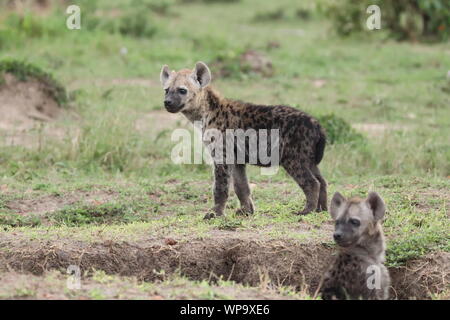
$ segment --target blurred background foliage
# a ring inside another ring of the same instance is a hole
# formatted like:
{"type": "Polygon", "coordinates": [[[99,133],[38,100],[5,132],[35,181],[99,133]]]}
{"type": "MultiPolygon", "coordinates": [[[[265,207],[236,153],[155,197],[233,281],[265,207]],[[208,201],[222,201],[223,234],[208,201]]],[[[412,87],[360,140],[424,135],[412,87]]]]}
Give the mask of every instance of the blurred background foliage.
{"type": "Polygon", "coordinates": [[[346,36],[356,32],[361,32],[366,29],[366,18],[367,20],[366,8],[371,5],[378,5],[381,9],[381,14],[382,28],[388,29],[391,37],[398,40],[425,41],[443,41],[448,40],[450,33],[450,1],[446,0],[366,0],[359,1],[346,0],[334,1],[320,1],[321,8],[328,18],[332,20],[338,34],[346,36]]]}
{"type": "MultiPolygon", "coordinates": [[[[209,64],[213,73],[214,83],[225,96],[260,103],[293,105],[317,117],[327,130],[329,145],[323,166],[325,173],[335,175],[352,173],[365,167],[375,174],[403,173],[407,174],[430,173],[446,176],[450,174],[450,151],[448,139],[450,82],[446,78],[448,62],[449,1],[439,0],[360,1],[334,0],[303,1],[287,0],[273,1],[239,0],[125,0],[121,1],[93,0],[2,0],[0,4],[0,58],[21,72],[19,67],[43,70],[67,89],[71,108],[81,119],[66,133],[64,142],[45,139],[39,148],[2,147],[0,154],[0,172],[30,179],[49,168],[63,172],[81,169],[96,173],[100,168],[108,173],[122,172],[132,175],[166,175],[183,172],[183,168],[170,163],[168,156],[173,145],[170,140],[170,128],[145,136],[137,130],[135,123],[150,111],[162,111],[162,91],[157,77],[162,64],[168,64],[173,69],[192,67],[195,61],[202,60],[209,64]],[[66,7],[74,3],[81,7],[82,30],[73,31],[66,28],[66,7]],[[368,32],[366,28],[368,4],[378,4],[381,9],[381,30],[368,32]]],[[[200,166],[194,170],[208,172],[207,166],[200,166]]]]}

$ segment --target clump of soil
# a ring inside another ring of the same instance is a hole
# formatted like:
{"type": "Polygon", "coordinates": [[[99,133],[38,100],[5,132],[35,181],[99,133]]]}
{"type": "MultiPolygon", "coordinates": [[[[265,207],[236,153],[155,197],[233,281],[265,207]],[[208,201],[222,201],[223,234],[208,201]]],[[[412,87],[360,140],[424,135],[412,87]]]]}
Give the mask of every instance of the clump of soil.
{"type": "Polygon", "coordinates": [[[0,64],[0,115],[0,131],[5,138],[6,145],[20,143],[24,134],[38,127],[43,123],[49,122],[57,118],[61,111],[61,106],[67,101],[65,91],[50,75],[35,67],[21,62],[13,61],[2,61],[0,64]]]}
{"type": "Polygon", "coordinates": [[[255,50],[250,49],[245,51],[241,54],[236,56],[233,55],[229,56],[219,56],[215,61],[211,63],[212,68],[215,72],[214,77],[219,77],[226,78],[235,77],[239,78],[244,74],[258,74],[265,77],[269,77],[273,75],[274,71],[273,65],[269,58],[255,50]]]}
{"type": "Polygon", "coordinates": [[[254,50],[247,50],[242,54],[240,58],[241,64],[245,70],[246,69],[252,72],[261,74],[264,76],[272,76],[274,71],[272,63],[267,57],[260,53],[254,50]]]}

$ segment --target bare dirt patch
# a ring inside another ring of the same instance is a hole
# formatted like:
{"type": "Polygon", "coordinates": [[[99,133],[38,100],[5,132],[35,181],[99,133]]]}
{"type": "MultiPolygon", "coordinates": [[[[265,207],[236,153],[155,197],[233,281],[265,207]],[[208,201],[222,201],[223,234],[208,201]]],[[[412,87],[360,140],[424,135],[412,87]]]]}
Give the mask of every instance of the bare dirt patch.
{"type": "Polygon", "coordinates": [[[20,215],[36,215],[41,216],[45,214],[54,212],[65,207],[66,206],[81,202],[88,205],[99,205],[110,201],[116,198],[117,194],[113,192],[97,190],[95,191],[76,191],[64,194],[65,195],[46,195],[32,198],[13,200],[6,203],[5,207],[20,215]]]}
{"type": "MultiPolygon", "coordinates": [[[[334,249],[325,244],[303,244],[290,240],[264,240],[260,239],[246,240],[230,236],[217,239],[194,239],[177,243],[173,245],[167,245],[162,241],[149,240],[130,243],[126,242],[105,242],[101,243],[36,241],[24,243],[16,240],[10,241],[4,239],[0,243],[0,270],[43,275],[50,270],[59,270],[64,273],[70,264],[79,265],[82,271],[102,270],[111,275],[133,276],[140,280],[152,282],[159,281],[172,274],[180,274],[192,280],[207,280],[213,283],[218,279],[230,280],[255,287],[264,287],[293,286],[299,291],[307,290],[311,296],[317,287],[321,277],[332,256],[334,249]]],[[[415,298],[420,299],[430,298],[430,294],[442,293],[449,282],[448,261],[448,253],[435,253],[434,255],[412,261],[405,267],[391,269],[393,291],[392,296],[401,299],[415,298]]]]}
{"type": "Polygon", "coordinates": [[[357,130],[365,133],[372,137],[380,137],[384,135],[389,133],[391,131],[401,131],[408,130],[411,128],[405,125],[399,125],[383,123],[354,123],[356,124],[352,124],[352,127],[357,130]]]}

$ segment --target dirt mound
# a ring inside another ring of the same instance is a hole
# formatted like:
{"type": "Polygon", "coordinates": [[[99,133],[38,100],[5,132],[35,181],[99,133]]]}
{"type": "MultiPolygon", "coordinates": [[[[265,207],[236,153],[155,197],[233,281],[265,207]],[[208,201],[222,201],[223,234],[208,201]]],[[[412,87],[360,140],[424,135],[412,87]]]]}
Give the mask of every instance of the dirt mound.
{"type": "Polygon", "coordinates": [[[255,50],[249,49],[238,55],[224,56],[220,56],[214,61],[210,63],[212,71],[214,70],[213,78],[220,78],[239,77],[245,74],[258,74],[264,77],[271,77],[274,73],[274,68],[270,59],[263,54],[255,50]]]}
{"type": "Polygon", "coordinates": [[[244,69],[248,69],[252,72],[261,74],[264,76],[272,76],[274,71],[272,63],[267,57],[260,53],[254,50],[247,50],[242,54],[240,58],[241,64],[244,68],[244,69]]]}
{"type": "Polygon", "coordinates": [[[426,297],[435,294],[443,294],[442,299],[450,299],[450,293],[448,290],[448,285],[450,282],[450,253],[446,252],[436,252],[428,255],[420,259],[409,261],[404,267],[394,268],[390,270],[391,277],[395,280],[395,294],[401,297],[403,292],[409,292],[410,296],[415,297],[426,297]]]}
{"type": "MultiPolygon", "coordinates": [[[[106,241],[102,243],[72,242],[47,242],[19,243],[12,241],[2,241],[0,248],[9,250],[0,250],[0,271],[28,272],[42,276],[46,271],[55,269],[64,272],[68,266],[73,264],[79,266],[82,271],[102,270],[109,274],[124,276],[134,276],[143,281],[158,281],[171,274],[180,274],[192,280],[208,280],[212,282],[220,278],[251,286],[275,287],[280,286],[291,286],[300,291],[307,290],[312,296],[328,263],[326,259],[332,259],[333,249],[325,244],[303,244],[289,240],[280,240],[258,241],[229,237],[217,239],[197,239],[166,246],[163,241],[116,242],[106,241]]],[[[393,290],[392,297],[400,299],[416,298],[421,299],[430,298],[430,294],[443,293],[449,280],[448,261],[443,263],[440,259],[448,260],[448,253],[443,253],[413,261],[405,267],[391,269],[393,290]]]]}
{"type": "Polygon", "coordinates": [[[0,132],[3,137],[0,142],[9,145],[13,145],[18,144],[25,145],[30,131],[41,128],[43,123],[47,123],[57,118],[61,112],[59,104],[51,94],[51,90],[46,83],[34,78],[28,78],[24,81],[9,73],[5,73],[3,77],[3,81],[0,85],[0,121],[0,132]]]}

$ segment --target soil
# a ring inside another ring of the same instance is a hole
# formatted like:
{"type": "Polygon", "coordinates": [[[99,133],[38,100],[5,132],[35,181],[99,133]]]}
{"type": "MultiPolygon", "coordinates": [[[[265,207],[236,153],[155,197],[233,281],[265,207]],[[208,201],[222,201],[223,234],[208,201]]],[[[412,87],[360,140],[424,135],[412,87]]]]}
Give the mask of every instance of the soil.
{"type": "MultiPolygon", "coordinates": [[[[80,241],[21,241],[16,238],[0,239],[0,271],[7,272],[31,273],[36,276],[40,276],[51,270],[58,270],[65,274],[68,265],[78,265],[84,275],[85,271],[102,270],[111,275],[133,276],[142,281],[161,281],[169,275],[179,274],[193,280],[207,280],[213,283],[218,279],[230,280],[255,287],[264,286],[268,287],[291,286],[300,291],[305,290],[313,295],[324,271],[332,257],[335,250],[328,245],[319,243],[313,244],[300,243],[292,240],[266,240],[256,237],[252,239],[244,239],[231,232],[218,233],[214,239],[205,238],[201,239],[195,238],[168,244],[162,239],[154,239],[150,238],[132,242],[123,242],[108,241],[91,243],[80,241]]],[[[450,254],[441,251],[410,262],[404,267],[390,269],[392,280],[392,297],[399,299],[428,299],[433,294],[444,292],[450,279],[449,264],[450,254]]]]}
{"type": "Polygon", "coordinates": [[[95,191],[78,191],[64,194],[64,196],[56,195],[48,195],[36,197],[28,199],[18,199],[7,202],[6,208],[11,210],[20,215],[34,215],[41,216],[59,210],[66,206],[81,202],[85,203],[83,204],[99,205],[103,203],[112,201],[113,199],[117,197],[117,193],[99,190],[95,191]]]}

